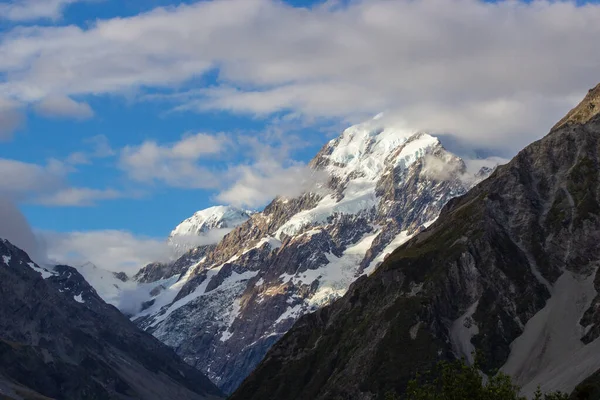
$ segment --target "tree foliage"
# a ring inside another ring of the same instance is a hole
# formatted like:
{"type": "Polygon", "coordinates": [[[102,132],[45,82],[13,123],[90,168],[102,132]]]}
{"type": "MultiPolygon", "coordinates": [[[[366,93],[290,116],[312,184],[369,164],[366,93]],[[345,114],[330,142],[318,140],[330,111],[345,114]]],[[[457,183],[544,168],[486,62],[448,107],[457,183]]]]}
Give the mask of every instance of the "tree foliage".
{"type": "MultiPolygon", "coordinates": [[[[519,388],[513,383],[508,375],[500,373],[488,378],[481,373],[476,366],[468,366],[462,360],[452,362],[440,362],[433,371],[425,375],[420,375],[408,383],[407,390],[403,399],[411,400],[528,400],[519,394],[519,388]]],[[[548,393],[543,393],[538,389],[534,396],[534,400],[568,400],[569,396],[560,392],[548,393]]],[[[385,400],[393,400],[402,398],[393,393],[389,393],[385,400]]]]}

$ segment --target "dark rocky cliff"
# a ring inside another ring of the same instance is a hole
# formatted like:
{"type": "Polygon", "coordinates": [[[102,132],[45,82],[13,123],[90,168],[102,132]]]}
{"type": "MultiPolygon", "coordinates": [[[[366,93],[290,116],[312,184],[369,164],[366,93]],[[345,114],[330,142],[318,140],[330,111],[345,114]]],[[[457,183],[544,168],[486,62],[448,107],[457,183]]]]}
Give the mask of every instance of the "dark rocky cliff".
{"type": "Polygon", "coordinates": [[[205,376],[185,363],[169,348],[150,335],[140,330],[114,307],[106,304],[74,268],[61,266],[48,270],[35,265],[25,253],[5,240],[0,239],[0,391],[6,398],[97,399],[185,399],[194,400],[219,398],[220,392],[205,376]]]}

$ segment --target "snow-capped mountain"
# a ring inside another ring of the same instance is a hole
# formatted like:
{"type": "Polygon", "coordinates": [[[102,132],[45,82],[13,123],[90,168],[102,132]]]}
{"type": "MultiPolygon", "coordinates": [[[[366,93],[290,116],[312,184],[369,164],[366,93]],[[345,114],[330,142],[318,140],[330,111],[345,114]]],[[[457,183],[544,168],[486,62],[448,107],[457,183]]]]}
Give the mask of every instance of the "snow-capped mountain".
{"type": "Polygon", "coordinates": [[[193,235],[197,236],[210,230],[220,228],[234,228],[250,218],[251,212],[242,210],[231,206],[224,206],[220,205],[211,207],[198,211],[178,225],[171,233],[169,238],[193,235]]]}
{"type": "Polygon", "coordinates": [[[409,380],[433,367],[439,361],[464,357],[471,364],[476,350],[478,368],[485,374],[491,375],[500,370],[510,375],[527,398],[533,398],[538,387],[544,392],[559,390],[570,395],[570,399],[596,399],[600,390],[600,159],[600,88],[599,84],[542,139],[531,144],[462,197],[451,200],[431,226],[399,248],[371,275],[356,282],[345,296],[328,307],[301,318],[281,341],[275,345],[252,374],[230,398],[234,400],[284,399],[289,400],[376,399],[388,396],[403,398],[409,380]]]}
{"type": "MultiPolygon", "coordinates": [[[[186,256],[180,264],[180,275],[160,284],[153,298],[135,318],[136,323],[176,350],[185,360],[203,371],[226,392],[233,391],[262,358],[271,345],[286,332],[299,317],[343,296],[352,282],[374,270],[390,252],[436,219],[441,209],[451,198],[463,194],[477,181],[485,177],[491,170],[468,172],[464,161],[445,150],[437,139],[422,132],[386,125],[378,118],[348,129],[339,137],[326,144],[309,165],[316,171],[328,177],[327,182],[296,198],[277,198],[262,211],[253,215],[209,249],[201,248],[195,257],[186,256]]],[[[177,232],[197,232],[207,219],[203,213],[178,227],[177,232]]],[[[228,214],[230,208],[223,215],[239,216],[235,222],[248,217],[239,210],[228,214]]]]}
{"type": "Polygon", "coordinates": [[[198,211],[178,225],[169,235],[168,242],[175,255],[173,261],[151,263],[142,268],[132,279],[140,283],[149,283],[172,278],[184,272],[192,265],[199,261],[228,233],[236,227],[248,220],[253,213],[230,206],[215,206],[198,211]]]}
{"type": "Polygon", "coordinates": [[[252,212],[243,210],[230,206],[225,206],[221,205],[208,208],[198,211],[178,225],[169,235],[168,242],[183,253],[188,250],[204,244],[212,244],[218,242],[224,235],[250,218],[252,212]]]}

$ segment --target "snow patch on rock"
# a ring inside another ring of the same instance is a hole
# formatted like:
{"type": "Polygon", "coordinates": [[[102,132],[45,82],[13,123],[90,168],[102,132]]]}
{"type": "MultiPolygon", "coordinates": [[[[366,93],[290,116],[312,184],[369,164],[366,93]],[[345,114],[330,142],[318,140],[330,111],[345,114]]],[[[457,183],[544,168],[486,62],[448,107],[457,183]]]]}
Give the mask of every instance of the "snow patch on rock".
{"type": "Polygon", "coordinates": [[[600,338],[587,345],[580,340],[585,330],[578,322],[597,294],[594,286],[594,273],[586,277],[565,271],[554,284],[551,298],[547,301],[546,306],[537,313],[526,323],[524,331],[511,345],[511,352],[508,360],[501,370],[514,378],[516,384],[522,387],[522,393],[530,397],[540,384],[543,392],[560,390],[569,393],[584,379],[600,368],[600,338]]]}
{"type": "Polygon", "coordinates": [[[473,352],[475,348],[471,341],[472,337],[479,333],[478,327],[473,319],[473,315],[476,310],[480,300],[478,300],[470,306],[465,313],[452,323],[450,331],[450,336],[454,351],[459,358],[464,357],[471,366],[474,362],[473,352]]]}
{"type": "Polygon", "coordinates": [[[365,270],[365,274],[370,275],[384,260],[384,259],[396,249],[409,240],[413,235],[408,234],[408,231],[402,231],[379,253],[365,270]]]}
{"type": "Polygon", "coordinates": [[[419,322],[410,328],[409,333],[412,340],[416,340],[421,323],[421,321],[419,321],[419,322]]]}

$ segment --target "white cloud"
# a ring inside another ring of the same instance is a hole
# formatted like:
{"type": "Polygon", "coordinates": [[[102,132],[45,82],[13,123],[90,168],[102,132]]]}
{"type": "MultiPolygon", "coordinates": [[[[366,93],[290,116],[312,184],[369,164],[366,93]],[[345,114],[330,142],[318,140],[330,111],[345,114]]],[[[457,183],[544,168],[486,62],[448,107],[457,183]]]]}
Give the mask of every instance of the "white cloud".
{"type": "Polygon", "coordinates": [[[214,172],[199,164],[200,161],[213,155],[223,153],[229,144],[228,139],[222,135],[212,135],[197,133],[197,134],[184,136],[180,141],[164,145],[160,145],[153,141],[147,141],[138,146],[127,146],[122,150],[120,158],[120,165],[130,178],[136,181],[150,183],[157,181],[162,182],[174,187],[189,188],[216,188],[220,183],[214,172]]]}
{"type": "Polygon", "coordinates": [[[38,113],[44,116],[52,118],[64,118],[87,119],[93,117],[94,113],[90,106],[86,103],[81,102],[77,102],[68,97],[60,96],[51,96],[43,99],[35,105],[35,108],[38,113]]]}
{"type": "Polygon", "coordinates": [[[101,200],[108,200],[121,198],[125,196],[123,193],[113,189],[99,189],[72,187],[59,190],[47,195],[42,196],[34,200],[34,203],[49,206],[90,206],[101,200]]]}
{"type": "Polygon", "coordinates": [[[37,194],[50,192],[61,188],[64,184],[65,172],[63,166],[59,163],[55,161],[50,162],[45,166],[8,159],[0,159],[0,186],[0,195],[11,198],[16,200],[26,198],[37,194]]]}
{"type": "Polygon", "coordinates": [[[96,231],[63,233],[44,231],[38,233],[46,244],[48,258],[56,262],[77,266],[90,262],[103,269],[115,272],[123,271],[129,275],[133,274],[143,266],[153,261],[166,261],[169,256],[169,247],[165,241],[147,237],[139,237],[129,232],[117,230],[102,230],[96,231]]]}
{"type": "Polygon", "coordinates": [[[18,103],[8,100],[0,98],[0,140],[5,140],[10,138],[15,130],[20,127],[24,120],[23,114],[18,103]]]}
{"type": "Polygon", "coordinates": [[[40,19],[57,19],[61,17],[62,12],[66,6],[81,0],[9,0],[4,4],[0,4],[0,19],[6,19],[16,21],[30,21],[40,19]]]}
{"type": "Polygon", "coordinates": [[[503,165],[509,162],[510,160],[500,157],[493,156],[483,159],[464,159],[466,165],[468,174],[476,174],[484,167],[488,168],[492,168],[499,165],[503,165]]]}
{"type": "Polygon", "coordinates": [[[65,163],[73,166],[91,164],[94,159],[100,159],[114,156],[116,153],[112,148],[106,136],[102,135],[96,135],[84,140],[84,143],[91,145],[92,149],[85,151],[77,151],[68,155],[65,160],[65,163]]]}
{"type": "Polygon", "coordinates": [[[316,183],[322,181],[322,175],[302,163],[291,162],[286,165],[274,160],[267,159],[248,165],[235,166],[229,173],[236,178],[231,185],[216,196],[219,201],[239,207],[258,207],[264,205],[277,196],[290,197],[295,197],[314,187],[316,183]]]}
{"type": "Polygon", "coordinates": [[[518,148],[542,134],[598,80],[600,56],[596,46],[600,35],[600,4],[577,7],[574,1],[501,1],[494,3],[471,0],[363,0],[297,9],[276,0],[222,0],[159,9],[132,17],[100,21],[84,29],[75,26],[19,28],[5,35],[0,45],[0,74],[4,74],[3,93],[25,103],[49,97],[128,92],[151,87],[170,87],[177,91],[191,88],[181,83],[218,69],[218,85],[211,88],[192,87],[183,108],[214,109],[266,115],[279,111],[352,120],[381,111],[402,115],[412,126],[453,133],[475,145],[518,148]]]}
{"type": "Polygon", "coordinates": [[[101,200],[107,200],[134,196],[135,192],[126,193],[112,189],[97,189],[82,187],[74,187],[69,185],[68,180],[69,173],[73,172],[73,159],[78,157],[72,157],[67,163],[55,159],[50,160],[44,165],[33,164],[10,159],[0,159],[0,197],[7,198],[13,201],[34,203],[49,206],[90,206],[101,200]]]}
{"type": "Polygon", "coordinates": [[[180,141],[164,144],[148,141],[138,146],[128,146],[122,149],[119,162],[120,166],[132,180],[147,184],[159,182],[168,186],[187,189],[210,189],[217,190],[216,200],[241,207],[258,207],[264,205],[277,196],[297,196],[323,180],[322,174],[313,170],[303,163],[292,160],[290,155],[306,144],[293,130],[284,130],[279,126],[274,125],[263,131],[248,136],[238,135],[234,140],[221,135],[209,135],[200,133],[195,135],[184,135],[180,141]],[[212,161],[211,156],[225,154],[225,160],[221,157],[219,166],[215,165],[207,168],[207,161],[212,161]],[[227,165],[223,162],[228,158],[236,163],[227,165]]]}

